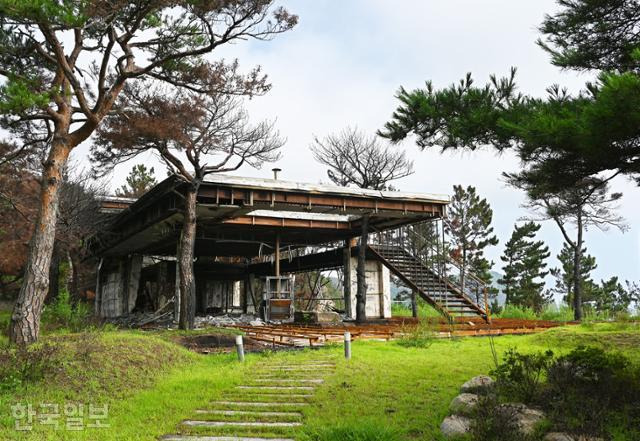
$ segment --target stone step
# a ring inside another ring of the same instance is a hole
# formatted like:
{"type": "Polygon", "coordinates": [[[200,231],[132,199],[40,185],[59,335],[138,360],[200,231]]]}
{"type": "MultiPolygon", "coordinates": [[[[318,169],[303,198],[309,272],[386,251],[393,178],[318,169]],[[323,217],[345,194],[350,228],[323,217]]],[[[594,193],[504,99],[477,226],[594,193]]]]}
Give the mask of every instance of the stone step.
{"type": "Polygon", "coordinates": [[[275,403],[283,401],[271,401],[271,399],[276,398],[280,398],[283,400],[289,400],[284,402],[287,402],[293,399],[300,399],[305,400],[313,397],[313,394],[297,394],[282,392],[249,391],[248,391],[244,392],[246,393],[240,394],[234,394],[233,396],[225,395],[225,399],[233,399],[238,398],[238,399],[250,397],[254,398],[258,398],[275,403]]]}
{"type": "Polygon", "coordinates": [[[324,382],[324,379],[299,379],[291,378],[293,379],[283,378],[259,378],[252,381],[263,383],[267,382],[286,383],[290,382],[305,383],[310,383],[319,384],[324,382]]]}
{"type": "Polygon", "coordinates": [[[295,441],[294,439],[288,438],[271,438],[249,437],[223,436],[212,436],[190,435],[166,435],[160,438],[161,441],[295,441]]]}
{"type": "Polygon", "coordinates": [[[259,416],[270,416],[293,417],[302,417],[302,413],[298,412],[265,411],[257,411],[235,410],[201,409],[194,412],[200,414],[212,414],[233,416],[234,415],[259,416]]]}
{"type": "Polygon", "coordinates": [[[314,390],[314,386],[280,386],[262,385],[258,386],[254,385],[243,385],[239,386],[236,386],[236,389],[249,390],[314,390]]]}
{"type": "Polygon", "coordinates": [[[241,407],[287,407],[306,406],[310,403],[302,402],[297,403],[293,402],[261,402],[239,401],[227,401],[223,400],[221,401],[217,401],[211,402],[211,404],[226,405],[231,405],[241,407]]]}
{"type": "Polygon", "coordinates": [[[299,422],[271,422],[249,421],[208,421],[186,420],[181,423],[186,426],[195,427],[225,427],[229,426],[248,427],[297,427],[303,424],[299,422]]]}
{"type": "Polygon", "coordinates": [[[326,367],[335,367],[337,366],[333,363],[310,363],[306,364],[271,364],[263,367],[270,368],[290,368],[295,367],[299,368],[326,367]]]}

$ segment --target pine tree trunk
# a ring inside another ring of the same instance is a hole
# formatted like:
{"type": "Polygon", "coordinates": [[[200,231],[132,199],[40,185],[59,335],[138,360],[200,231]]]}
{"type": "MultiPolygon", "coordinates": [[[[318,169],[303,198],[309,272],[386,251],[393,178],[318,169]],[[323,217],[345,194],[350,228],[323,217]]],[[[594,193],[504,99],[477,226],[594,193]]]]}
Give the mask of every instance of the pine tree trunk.
{"type": "Polygon", "coordinates": [[[365,214],[362,219],[362,234],[360,240],[359,252],[357,266],[357,282],[356,305],[356,323],[362,323],[366,321],[366,296],[367,292],[366,277],[366,252],[368,241],[368,228],[369,216],[365,214]]]}
{"type": "Polygon", "coordinates": [[[582,288],[581,271],[583,239],[582,213],[579,210],[577,218],[577,231],[578,237],[576,242],[576,246],[574,250],[573,280],[574,286],[573,304],[574,310],[574,320],[579,321],[583,319],[582,307],[582,288]]]}
{"type": "Polygon", "coordinates": [[[193,265],[196,230],[196,208],[197,186],[189,185],[185,199],[184,220],[179,244],[178,261],[178,268],[180,279],[180,308],[179,329],[193,329],[195,322],[196,298],[196,292],[194,270],[193,265]]]}
{"type": "Polygon", "coordinates": [[[45,304],[49,304],[53,302],[57,298],[59,294],[60,278],[60,265],[61,261],[59,248],[54,244],[54,249],[53,247],[51,262],[49,270],[49,286],[47,294],[45,298],[45,304]]]}
{"type": "Polygon", "coordinates": [[[36,342],[39,336],[41,314],[44,300],[48,292],[49,284],[49,272],[55,240],[55,234],[57,219],[60,188],[62,181],[62,171],[68,158],[71,148],[64,140],[54,137],[48,157],[44,167],[42,176],[39,213],[36,219],[34,231],[30,244],[22,285],[13,311],[10,329],[10,341],[20,345],[24,345],[36,342]]]}

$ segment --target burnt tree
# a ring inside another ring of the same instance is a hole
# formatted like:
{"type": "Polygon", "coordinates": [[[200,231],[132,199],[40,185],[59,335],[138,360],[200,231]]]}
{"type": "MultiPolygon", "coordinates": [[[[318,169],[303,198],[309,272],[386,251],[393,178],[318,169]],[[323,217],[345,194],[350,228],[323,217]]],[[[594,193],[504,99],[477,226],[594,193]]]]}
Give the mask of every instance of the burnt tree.
{"type": "MultiPolygon", "coordinates": [[[[153,150],[161,157],[170,172],[181,178],[186,184],[183,203],[183,223],[177,251],[179,279],[180,329],[190,329],[194,327],[196,294],[193,267],[196,232],[196,206],[198,189],[207,175],[236,170],[245,164],[255,167],[279,159],[278,149],[284,144],[270,121],[264,121],[254,125],[250,123],[240,98],[224,93],[198,93],[180,88],[167,89],[154,87],[149,84],[140,84],[133,87],[127,87],[116,106],[117,112],[106,118],[104,125],[99,129],[97,142],[92,151],[92,156],[102,171],[110,170],[114,165],[146,151],[153,150]]],[[[254,94],[268,89],[267,83],[261,82],[254,85],[247,85],[246,94],[254,94]]]]}
{"type": "MultiPolygon", "coordinates": [[[[12,317],[10,341],[26,345],[38,339],[42,304],[48,290],[48,273],[53,250],[63,169],[72,150],[92,135],[112,108],[125,84],[135,79],[146,78],[195,90],[218,90],[220,80],[236,69],[236,63],[205,61],[205,55],[228,43],[249,38],[267,39],[296,25],[297,18],[282,8],[273,8],[272,0],[205,1],[181,0],[92,0],[84,1],[22,0],[0,2],[0,76],[4,82],[0,92],[0,114],[2,125],[23,142],[16,150],[38,145],[44,153],[39,206],[21,288],[12,317]]],[[[261,74],[257,68],[246,78],[246,82],[259,81],[261,74]]]]}

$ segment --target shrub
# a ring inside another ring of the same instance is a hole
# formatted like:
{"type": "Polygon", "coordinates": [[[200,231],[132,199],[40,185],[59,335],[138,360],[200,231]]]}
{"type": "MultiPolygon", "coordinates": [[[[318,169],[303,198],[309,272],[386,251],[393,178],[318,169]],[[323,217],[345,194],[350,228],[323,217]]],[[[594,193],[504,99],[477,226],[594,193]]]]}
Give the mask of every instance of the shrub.
{"type": "Polygon", "coordinates": [[[57,365],[56,361],[60,355],[57,346],[47,343],[26,347],[22,346],[16,347],[5,345],[0,348],[0,391],[7,392],[11,392],[21,386],[26,385],[42,380],[46,374],[53,371],[57,365]]]}
{"type": "Polygon", "coordinates": [[[404,326],[402,330],[402,336],[397,342],[400,346],[409,347],[426,348],[432,345],[435,338],[434,325],[431,320],[425,319],[420,319],[416,325],[404,326]]]}
{"type": "Polygon", "coordinates": [[[638,407],[640,402],[640,376],[637,368],[633,367],[627,358],[620,354],[613,354],[594,347],[579,347],[568,354],[557,359],[548,369],[548,396],[546,400],[557,426],[564,430],[595,435],[604,433],[606,427],[614,418],[627,410],[631,410],[631,417],[636,419],[636,427],[640,416],[638,407]]]}
{"type": "Polygon", "coordinates": [[[514,305],[506,305],[502,311],[499,315],[500,318],[505,318],[527,320],[536,320],[537,316],[535,312],[530,308],[525,307],[521,307],[514,305]]]}
{"type": "Polygon", "coordinates": [[[79,302],[75,305],[72,304],[69,293],[65,290],[61,290],[55,300],[50,304],[45,306],[42,317],[42,321],[45,326],[50,329],[67,329],[72,332],[78,332],[87,327],[90,323],[91,312],[89,306],[82,302],[79,302]]]}
{"type": "Polygon", "coordinates": [[[505,406],[501,406],[498,399],[495,395],[481,396],[472,414],[471,431],[473,441],[513,441],[515,440],[524,441],[531,439],[520,432],[517,417],[517,411],[515,407],[505,406]]]}
{"type": "Polygon", "coordinates": [[[530,354],[521,354],[514,349],[510,349],[505,353],[503,363],[499,364],[492,373],[496,378],[496,384],[501,393],[510,398],[527,404],[532,402],[541,395],[543,380],[546,372],[553,360],[553,352],[549,350],[545,352],[530,354]]]}

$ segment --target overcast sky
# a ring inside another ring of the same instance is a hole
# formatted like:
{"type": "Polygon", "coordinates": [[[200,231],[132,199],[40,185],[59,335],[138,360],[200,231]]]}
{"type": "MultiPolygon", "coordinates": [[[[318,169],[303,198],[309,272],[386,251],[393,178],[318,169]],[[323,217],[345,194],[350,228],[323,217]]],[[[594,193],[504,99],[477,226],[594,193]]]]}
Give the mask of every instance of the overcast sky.
{"type": "MultiPolygon", "coordinates": [[[[436,87],[445,87],[471,71],[478,83],[485,83],[490,74],[506,75],[512,65],[518,67],[518,87],[527,94],[542,95],[550,84],[557,83],[577,92],[591,76],[561,71],[549,64],[547,55],[534,43],[539,34],[536,29],[545,14],[557,9],[553,0],[342,0],[282,1],[290,11],[300,16],[299,26],[269,42],[245,42],[226,48],[218,54],[228,59],[237,58],[247,71],[254,65],[262,65],[274,87],[266,96],[253,99],[247,106],[253,119],[277,119],[277,127],[287,141],[277,166],[283,169],[281,179],[308,182],[327,182],[326,171],[314,161],[308,147],[314,134],[322,136],[351,125],[372,133],[383,126],[397,105],[394,94],[401,85],[407,88],[423,87],[425,80],[432,80],[436,87]]],[[[473,185],[490,203],[494,211],[493,224],[501,243],[486,253],[495,263],[494,270],[501,271],[502,263],[499,258],[517,220],[528,213],[520,207],[524,197],[519,191],[506,187],[500,176],[501,172],[518,170],[518,163],[509,153],[498,156],[490,149],[481,152],[440,154],[437,150],[421,152],[411,139],[400,145],[415,162],[416,174],[393,183],[403,191],[451,194],[453,184],[473,185]]],[[[588,249],[597,259],[596,279],[619,275],[623,279],[640,280],[639,190],[624,178],[614,182],[614,189],[625,193],[620,210],[632,228],[627,232],[590,230],[585,237],[588,249]]],[[[540,234],[552,250],[551,266],[558,265],[555,258],[562,246],[561,234],[554,224],[546,222],[540,234]]],[[[164,177],[162,166],[152,156],[145,156],[115,170],[110,183],[114,188],[121,183],[134,162],[157,163],[156,170],[164,177]]],[[[270,178],[272,165],[266,165],[261,171],[245,167],[235,174],[270,178]]],[[[86,145],[75,152],[76,158],[82,160],[87,151],[86,145]]]]}

